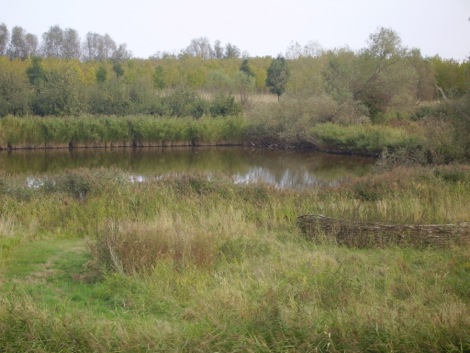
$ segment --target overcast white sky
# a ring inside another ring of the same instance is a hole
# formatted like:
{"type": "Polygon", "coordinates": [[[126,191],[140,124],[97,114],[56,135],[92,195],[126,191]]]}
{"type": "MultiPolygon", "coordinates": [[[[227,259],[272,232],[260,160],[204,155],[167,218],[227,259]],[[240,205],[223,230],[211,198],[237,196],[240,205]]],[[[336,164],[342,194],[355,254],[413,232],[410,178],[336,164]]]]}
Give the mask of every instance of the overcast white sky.
{"type": "Polygon", "coordinates": [[[465,60],[470,54],[470,0],[152,0],[0,0],[0,23],[5,23],[11,32],[12,26],[20,26],[39,37],[53,25],[76,29],[83,40],[88,32],[107,33],[119,44],[125,43],[136,57],[146,58],[159,51],[176,52],[187,47],[192,39],[206,36],[212,44],[218,38],[223,44],[230,42],[253,56],[277,55],[285,52],[291,41],[304,45],[310,41],[317,41],[325,50],[346,46],[354,50],[366,47],[368,36],[381,26],[391,28],[399,34],[405,47],[419,48],[424,56],[432,56],[436,54],[448,59],[465,60]]]}

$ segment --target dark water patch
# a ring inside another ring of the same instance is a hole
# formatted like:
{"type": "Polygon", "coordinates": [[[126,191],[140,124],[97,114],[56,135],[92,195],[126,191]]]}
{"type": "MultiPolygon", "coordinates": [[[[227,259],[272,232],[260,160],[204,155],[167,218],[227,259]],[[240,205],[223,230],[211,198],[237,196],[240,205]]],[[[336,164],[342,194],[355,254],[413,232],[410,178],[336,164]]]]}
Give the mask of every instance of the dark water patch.
{"type": "Polygon", "coordinates": [[[336,155],[303,151],[289,151],[228,147],[210,148],[150,148],[128,149],[100,149],[17,151],[0,153],[0,171],[7,175],[22,175],[35,178],[73,169],[107,167],[120,169],[133,175],[133,181],[144,181],[148,178],[177,174],[224,174],[231,177],[237,183],[251,183],[262,182],[282,188],[306,188],[337,183],[346,177],[363,175],[369,171],[375,160],[364,157],[336,155]]]}

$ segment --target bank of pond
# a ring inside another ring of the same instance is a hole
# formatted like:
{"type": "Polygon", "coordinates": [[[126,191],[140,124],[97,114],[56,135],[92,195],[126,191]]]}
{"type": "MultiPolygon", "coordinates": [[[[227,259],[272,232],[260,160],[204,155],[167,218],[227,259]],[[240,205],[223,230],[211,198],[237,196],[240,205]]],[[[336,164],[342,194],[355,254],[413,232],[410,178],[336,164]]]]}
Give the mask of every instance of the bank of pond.
{"type": "Polygon", "coordinates": [[[281,124],[274,121],[268,123],[249,119],[241,116],[216,118],[204,117],[199,119],[187,118],[167,118],[147,116],[112,117],[89,116],[69,117],[14,117],[10,116],[0,119],[0,149],[6,150],[23,149],[79,148],[150,147],[199,146],[214,146],[229,145],[305,149],[342,153],[378,156],[386,149],[390,150],[409,149],[426,149],[426,140],[419,128],[385,126],[368,123],[357,125],[342,125],[330,123],[321,123],[310,126],[300,126],[294,122],[281,124]]]}

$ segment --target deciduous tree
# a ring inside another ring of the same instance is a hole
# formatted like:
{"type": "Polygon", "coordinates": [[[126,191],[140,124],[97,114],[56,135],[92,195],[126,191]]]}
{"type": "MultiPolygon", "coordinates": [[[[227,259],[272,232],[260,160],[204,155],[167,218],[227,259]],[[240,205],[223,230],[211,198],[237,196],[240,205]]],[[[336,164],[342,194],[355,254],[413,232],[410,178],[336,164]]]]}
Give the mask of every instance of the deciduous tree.
{"type": "Polygon", "coordinates": [[[26,43],[26,47],[27,57],[36,56],[38,53],[38,46],[39,44],[37,36],[33,34],[29,33],[27,33],[25,37],[26,43]]]}
{"type": "Polygon", "coordinates": [[[31,66],[27,68],[26,73],[29,81],[31,85],[36,86],[37,86],[46,79],[46,72],[42,64],[42,60],[44,60],[40,57],[33,57],[32,59],[31,66]]]}
{"type": "Polygon", "coordinates": [[[43,78],[34,85],[35,91],[32,104],[32,109],[33,113],[41,116],[48,115],[76,115],[83,111],[84,107],[84,98],[81,93],[82,89],[75,70],[67,63],[63,62],[56,66],[47,70],[42,74],[43,78]]]}
{"type": "Polygon", "coordinates": [[[240,49],[234,45],[230,43],[228,43],[225,48],[225,53],[224,58],[228,59],[233,58],[239,58],[241,53],[240,49]]]}
{"type": "Polygon", "coordinates": [[[50,27],[49,31],[45,32],[42,36],[42,41],[41,52],[44,57],[51,57],[62,58],[63,56],[64,36],[64,32],[58,25],[50,27]]]}
{"type": "Polygon", "coordinates": [[[112,58],[116,50],[116,44],[112,38],[108,34],[102,35],[95,33],[89,32],[87,34],[85,42],[83,46],[84,58],[88,61],[103,61],[112,58]]]}
{"type": "Polygon", "coordinates": [[[82,53],[81,51],[80,38],[77,31],[70,28],[64,29],[63,36],[62,57],[66,59],[80,59],[82,53]]]}
{"type": "Polygon", "coordinates": [[[232,80],[226,73],[221,70],[212,70],[208,73],[205,86],[210,92],[214,94],[218,92],[221,93],[226,93],[230,92],[232,84],[232,80]]]}
{"type": "Polygon", "coordinates": [[[245,72],[240,70],[240,71],[236,73],[233,80],[234,82],[234,86],[235,90],[238,94],[240,101],[241,105],[245,107],[249,105],[250,101],[249,102],[250,95],[254,92],[255,88],[255,80],[254,75],[250,75],[245,72]]]}
{"type": "Polygon", "coordinates": [[[286,51],[286,58],[290,60],[295,60],[300,58],[301,56],[302,58],[302,46],[297,42],[291,41],[286,51]]]}
{"type": "Polygon", "coordinates": [[[9,39],[9,32],[7,26],[3,23],[1,24],[0,25],[0,56],[3,56],[7,54],[7,50],[9,39]]]}
{"type": "Polygon", "coordinates": [[[224,48],[223,48],[221,43],[220,40],[216,40],[214,43],[213,57],[216,59],[222,59],[224,56],[224,48]]]}
{"type": "Polygon", "coordinates": [[[7,52],[8,56],[12,59],[20,58],[24,60],[28,57],[29,53],[28,52],[28,47],[26,39],[26,31],[22,27],[16,26],[12,28],[11,40],[7,52]]]}
{"type": "Polygon", "coordinates": [[[255,77],[255,75],[248,62],[248,59],[244,59],[241,64],[239,68],[239,70],[249,76],[254,77],[255,77]]]}
{"type": "Polygon", "coordinates": [[[96,74],[96,80],[98,83],[102,83],[106,81],[107,75],[107,71],[105,67],[103,66],[101,66],[97,69],[96,74]]]}
{"type": "Polygon", "coordinates": [[[132,58],[132,54],[127,48],[127,44],[120,44],[114,52],[113,51],[112,58],[114,62],[119,62],[128,60],[132,58]]]}
{"type": "Polygon", "coordinates": [[[189,45],[184,52],[189,55],[192,56],[199,57],[204,59],[208,59],[212,58],[213,54],[212,53],[212,49],[208,38],[206,37],[201,37],[199,38],[193,39],[189,45]]]}
{"type": "Polygon", "coordinates": [[[19,70],[11,64],[9,60],[5,58],[0,58],[0,117],[10,114],[17,115],[24,115],[30,112],[31,98],[32,92],[26,76],[24,72],[19,70]]]}
{"type": "Polygon", "coordinates": [[[153,79],[154,87],[161,90],[162,88],[163,90],[166,86],[166,82],[165,77],[164,70],[162,65],[158,65],[155,69],[154,73],[153,74],[153,79]]]}

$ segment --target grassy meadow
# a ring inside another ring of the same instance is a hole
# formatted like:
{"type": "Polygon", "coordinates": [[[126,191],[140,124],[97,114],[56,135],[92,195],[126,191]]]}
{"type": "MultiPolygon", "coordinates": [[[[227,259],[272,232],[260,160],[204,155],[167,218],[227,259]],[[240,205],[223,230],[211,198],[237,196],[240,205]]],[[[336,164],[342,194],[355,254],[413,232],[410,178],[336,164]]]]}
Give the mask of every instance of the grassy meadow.
{"type": "Polygon", "coordinates": [[[347,248],[328,242],[313,242],[303,237],[296,225],[297,216],[307,213],[317,213],[337,218],[398,223],[449,223],[469,221],[470,170],[468,166],[451,165],[435,167],[405,167],[387,168],[338,186],[307,191],[281,190],[264,185],[235,185],[227,176],[186,175],[141,183],[129,182],[130,176],[116,169],[84,169],[48,175],[29,188],[22,176],[1,175],[0,187],[0,352],[425,352],[470,352],[470,250],[464,246],[445,248],[347,248]]]}

